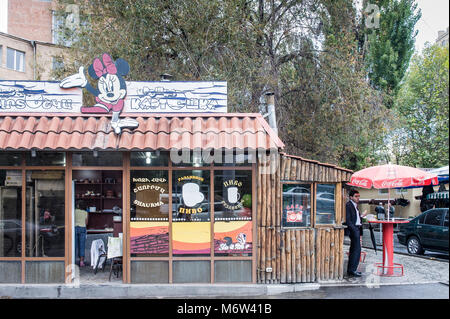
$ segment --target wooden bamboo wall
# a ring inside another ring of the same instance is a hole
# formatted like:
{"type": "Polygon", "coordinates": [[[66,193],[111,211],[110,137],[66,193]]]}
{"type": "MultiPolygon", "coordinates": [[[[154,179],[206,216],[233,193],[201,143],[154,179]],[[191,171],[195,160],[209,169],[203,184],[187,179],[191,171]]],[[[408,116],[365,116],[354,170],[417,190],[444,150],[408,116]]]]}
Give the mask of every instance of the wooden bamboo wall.
{"type": "Polygon", "coordinates": [[[266,284],[281,283],[295,283],[312,282],[326,280],[339,280],[343,278],[343,247],[344,229],[341,224],[343,217],[342,182],[350,180],[351,172],[317,162],[282,155],[273,157],[269,162],[258,164],[257,188],[257,229],[258,233],[257,282],[266,284]],[[336,225],[303,228],[281,228],[282,200],[282,181],[323,182],[336,183],[336,225]]]}

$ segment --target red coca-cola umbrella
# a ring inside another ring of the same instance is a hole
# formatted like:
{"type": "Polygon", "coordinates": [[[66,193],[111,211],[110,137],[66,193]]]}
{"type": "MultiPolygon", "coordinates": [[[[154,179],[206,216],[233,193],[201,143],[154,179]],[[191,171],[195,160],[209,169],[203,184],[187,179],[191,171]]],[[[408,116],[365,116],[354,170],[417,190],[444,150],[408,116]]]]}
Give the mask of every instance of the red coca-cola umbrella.
{"type": "MultiPolygon", "coordinates": [[[[438,178],[436,174],[429,173],[420,169],[411,167],[391,164],[387,164],[383,165],[375,166],[363,169],[354,173],[351,177],[350,183],[347,185],[369,189],[373,188],[380,189],[400,188],[403,187],[415,186],[438,185],[438,178]]],[[[390,192],[389,190],[388,203],[388,220],[389,218],[390,192]]]]}

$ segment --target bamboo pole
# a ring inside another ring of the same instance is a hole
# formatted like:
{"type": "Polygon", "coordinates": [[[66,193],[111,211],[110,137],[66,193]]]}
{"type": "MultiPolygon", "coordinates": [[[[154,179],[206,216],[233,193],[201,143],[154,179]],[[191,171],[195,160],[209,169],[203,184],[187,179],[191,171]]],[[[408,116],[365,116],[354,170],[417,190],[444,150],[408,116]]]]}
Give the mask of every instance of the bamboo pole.
{"type": "Polygon", "coordinates": [[[285,238],[286,246],[286,279],[287,283],[291,283],[292,281],[292,269],[291,264],[292,266],[291,257],[291,251],[292,253],[291,244],[291,230],[287,230],[285,236],[286,234],[286,240],[285,238]]]}
{"type": "Polygon", "coordinates": [[[284,178],[282,179],[286,180],[289,180],[290,174],[291,163],[291,159],[289,158],[286,159],[286,164],[284,174],[284,178]]]}
{"type": "Polygon", "coordinates": [[[262,283],[266,283],[266,267],[265,263],[266,255],[266,248],[265,250],[266,244],[266,234],[265,227],[261,227],[261,243],[262,247],[261,252],[261,281],[262,283]]]}
{"type": "Polygon", "coordinates": [[[289,179],[292,180],[296,180],[297,165],[297,161],[296,159],[292,159],[291,164],[290,174],[289,179]]]}
{"type": "Polygon", "coordinates": [[[323,229],[322,242],[322,252],[323,250],[322,259],[322,271],[321,269],[322,275],[322,280],[327,280],[327,270],[329,263],[328,259],[329,247],[329,242],[327,239],[327,234],[328,234],[326,229],[323,229]]]}
{"type": "Polygon", "coordinates": [[[296,180],[301,180],[301,176],[302,162],[301,160],[297,160],[297,167],[296,180]]]}
{"type": "Polygon", "coordinates": [[[286,246],[286,231],[281,232],[283,231],[280,230],[280,243],[281,251],[280,258],[280,279],[281,283],[285,283],[287,282],[286,269],[286,253],[287,255],[286,246]]]}
{"type": "Polygon", "coordinates": [[[339,241],[340,235],[339,237],[340,231],[340,229],[336,229],[334,230],[335,236],[335,260],[334,279],[338,279],[339,277],[339,262],[340,258],[339,257],[340,253],[339,248],[340,246],[339,241]]]}
{"type": "Polygon", "coordinates": [[[315,271],[315,240],[314,242],[315,237],[315,233],[313,229],[311,229],[310,232],[310,253],[309,251],[310,257],[310,282],[314,282],[316,280],[315,271]]]}
{"type": "Polygon", "coordinates": [[[330,260],[329,275],[329,279],[333,279],[334,277],[335,256],[335,233],[333,228],[331,228],[330,231],[330,260]]]}
{"type": "Polygon", "coordinates": [[[305,282],[307,281],[306,277],[307,273],[308,266],[307,268],[306,249],[306,242],[307,238],[306,234],[305,234],[307,230],[303,230],[301,233],[301,261],[302,269],[301,278],[301,282],[305,282]]]}
{"type": "Polygon", "coordinates": [[[343,278],[344,271],[343,266],[343,257],[344,259],[343,253],[343,249],[344,233],[344,229],[341,228],[339,231],[339,279],[342,280],[343,278]]]}
{"type": "Polygon", "coordinates": [[[286,168],[287,160],[285,156],[281,156],[281,162],[280,173],[280,177],[283,181],[285,179],[284,176],[284,172],[286,168]]]}
{"type": "Polygon", "coordinates": [[[297,279],[297,249],[296,245],[297,233],[299,231],[295,230],[292,230],[291,233],[290,243],[291,249],[291,259],[290,261],[291,265],[291,269],[292,275],[291,273],[292,279],[292,283],[295,283],[297,279]]]}
{"type": "Polygon", "coordinates": [[[316,274],[317,280],[320,280],[321,278],[321,272],[320,274],[321,266],[321,252],[322,248],[321,241],[321,230],[320,228],[316,228],[315,230],[314,228],[316,235],[316,274]]]}

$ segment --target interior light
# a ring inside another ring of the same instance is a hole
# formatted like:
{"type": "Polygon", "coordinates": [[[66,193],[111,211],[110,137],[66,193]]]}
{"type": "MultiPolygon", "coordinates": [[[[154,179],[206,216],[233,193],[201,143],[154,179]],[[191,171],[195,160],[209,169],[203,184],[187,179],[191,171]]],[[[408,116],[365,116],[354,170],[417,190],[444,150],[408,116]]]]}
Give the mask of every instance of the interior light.
{"type": "Polygon", "coordinates": [[[93,151],[93,156],[96,157],[98,157],[98,151],[96,150],[93,151]]]}
{"type": "Polygon", "coordinates": [[[31,150],[31,155],[33,158],[36,157],[36,150],[31,150]]]}

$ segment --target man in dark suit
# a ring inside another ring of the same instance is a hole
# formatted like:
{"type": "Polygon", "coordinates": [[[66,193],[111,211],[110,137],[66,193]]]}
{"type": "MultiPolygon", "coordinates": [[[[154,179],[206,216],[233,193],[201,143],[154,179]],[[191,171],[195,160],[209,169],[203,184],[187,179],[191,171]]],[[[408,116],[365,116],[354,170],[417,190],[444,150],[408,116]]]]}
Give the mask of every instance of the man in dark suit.
{"type": "Polygon", "coordinates": [[[358,191],[354,190],[350,190],[349,195],[350,199],[346,205],[346,222],[344,223],[347,227],[345,230],[345,235],[350,237],[351,243],[350,245],[349,256],[347,271],[348,276],[353,277],[361,277],[361,273],[357,271],[358,266],[360,258],[361,250],[361,246],[360,237],[362,234],[362,226],[361,217],[357,205],[359,203],[360,195],[358,191]]]}

